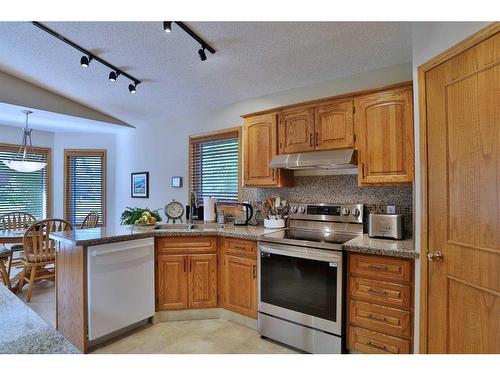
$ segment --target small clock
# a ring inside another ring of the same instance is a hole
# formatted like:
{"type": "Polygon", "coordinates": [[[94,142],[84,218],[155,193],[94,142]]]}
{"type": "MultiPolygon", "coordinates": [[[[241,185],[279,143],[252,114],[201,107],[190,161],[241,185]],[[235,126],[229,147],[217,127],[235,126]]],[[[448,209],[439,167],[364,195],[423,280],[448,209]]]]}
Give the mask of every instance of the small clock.
{"type": "Polygon", "coordinates": [[[167,221],[168,223],[171,219],[172,220],[174,224],[176,220],[180,220],[182,223],[182,217],[184,214],[184,208],[183,206],[180,202],[173,200],[166,205],[164,210],[165,214],[167,217],[167,221]]]}

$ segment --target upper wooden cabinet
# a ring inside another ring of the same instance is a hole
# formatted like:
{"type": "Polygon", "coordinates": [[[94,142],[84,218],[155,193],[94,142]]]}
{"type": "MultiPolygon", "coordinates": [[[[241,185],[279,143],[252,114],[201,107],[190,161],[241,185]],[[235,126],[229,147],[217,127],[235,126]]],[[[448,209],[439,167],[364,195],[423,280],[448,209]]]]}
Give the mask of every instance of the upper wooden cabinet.
{"type": "Polygon", "coordinates": [[[307,108],[305,109],[297,109],[287,110],[280,113],[278,130],[279,148],[279,154],[295,153],[314,150],[315,146],[314,123],[314,108],[307,108]]]}
{"type": "Polygon", "coordinates": [[[414,158],[412,89],[412,87],[385,91],[355,98],[355,118],[358,154],[358,183],[362,185],[391,183],[407,183],[413,181],[414,173],[414,158]]]}
{"type": "Polygon", "coordinates": [[[353,111],[354,105],[353,100],[336,100],[324,104],[315,108],[315,150],[322,150],[348,148],[354,146],[354,126],[353,111]]]}
{"type": "Polygon", "coordinates": [[[271,160],[277,153],[277,114],[273,113],[259,116],[245,118],[244,129],[244,150],[243,154],[244,164],[244,186],[275,186],[277,187],[289,185],[289,180],[287,176],[290,172],[270,168],[269,164],[271,160]]]}

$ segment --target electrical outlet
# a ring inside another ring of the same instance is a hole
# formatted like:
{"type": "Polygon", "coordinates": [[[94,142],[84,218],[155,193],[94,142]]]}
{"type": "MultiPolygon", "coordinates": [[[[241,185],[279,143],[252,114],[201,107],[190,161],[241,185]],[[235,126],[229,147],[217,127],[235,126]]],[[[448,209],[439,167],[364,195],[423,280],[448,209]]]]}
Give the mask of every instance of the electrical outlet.
{"type": "Polygon", "coordinates": [[[386,208],[387,214],[395,214],[396,212],[395,206],[391,206],[389,204],[386,208]]]}

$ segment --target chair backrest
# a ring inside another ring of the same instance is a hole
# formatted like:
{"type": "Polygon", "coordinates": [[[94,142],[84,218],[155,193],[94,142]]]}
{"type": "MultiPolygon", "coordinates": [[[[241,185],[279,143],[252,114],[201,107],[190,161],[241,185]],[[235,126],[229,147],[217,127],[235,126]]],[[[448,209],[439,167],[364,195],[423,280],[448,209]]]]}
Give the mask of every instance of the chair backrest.
{"type": "Polygon", "coordinates": [[[49,238],[49,234],[52,232],[72,230],[72,225],[67,221],[60,219],[46,219],[44,220],[36,221],[29,226],[24,235],[23,240],[24,256],[26,260],[29,260],[30,256],[34,256],[35,262],[43,262],[49,260],[55,256],[55,241],[49,238]]]}
{"type": "Polygon", "coordinates": [[[27,212],[17,211],[13,211],[15,212],[10,212],[0,216],[1,229],[6,230],[15,230],[27,228],[31,224],[36,221],[36,217],[27,212]]]}
{"type": "Polygon", "coordinates": [[[96,211],[91,211],[85,218],[81,226],[81,229],[96,228],[99,220],[99,213],[96,211]]]}

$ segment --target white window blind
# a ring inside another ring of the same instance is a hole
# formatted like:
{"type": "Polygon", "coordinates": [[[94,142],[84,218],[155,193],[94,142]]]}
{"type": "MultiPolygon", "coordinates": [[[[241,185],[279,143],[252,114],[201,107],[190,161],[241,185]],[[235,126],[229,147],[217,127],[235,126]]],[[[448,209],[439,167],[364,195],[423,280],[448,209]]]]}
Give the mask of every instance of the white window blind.
{"type": "Polygon", "coordinates": [[[72,224],[77,226],[82,224],[86,216],[92,211],[97,211],[99,214],[99,220],[98,225],[103,225],[105,220],[105,174],[106,154],[104,150],[65,150],[65,187],[66,191],[65,202],[65,218],[72,224]]]}
{"type": "Polygon", "coordinates": [[[191,190],[196,192],[200,204],[204,198],[211,197],[217,198],[221,202],[227,202],[229,203],[238,201],[239,191],[239,131],[232,131],[212,136],[194,137],[190,139],[191,156],[190,175],[190,186],[191,190]]]}
{"type": "Polygon", "coordinates": [[[38,171],[26,173],[14,171],[3,164],[1,160],[12,160],[18,150],[19,146],[0,144],[0,216],[9,212],[16,211],[22,211],[27,212],[33,215],[39,220],[47,217],[48,211],[48,199],[49,195],[48,186],[48,177],[50,174],[50,149],[40,148],[33,148],[27,156],[27,160],[32,161],[39,161],[49,163],[46,167],[38,171]]]}

